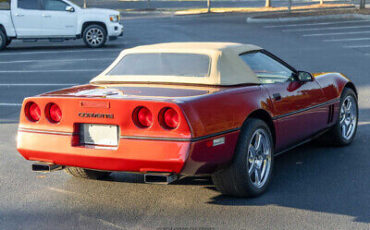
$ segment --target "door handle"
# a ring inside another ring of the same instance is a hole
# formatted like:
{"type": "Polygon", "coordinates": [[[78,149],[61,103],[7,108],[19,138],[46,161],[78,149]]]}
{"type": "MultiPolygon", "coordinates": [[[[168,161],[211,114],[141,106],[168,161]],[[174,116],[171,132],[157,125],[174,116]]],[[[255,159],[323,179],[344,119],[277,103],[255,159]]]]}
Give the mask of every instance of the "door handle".
{"type": "Polygon", "coordinates": [[[23,17],[25,15],[17,13],[14,15],[18,17],[23,17]]]}
{"type": "Polygon", "coordinates": [[[277,101],[281,100],[281,96],[280,93],[274,93],[273,96],[274,100],[277,101]]]}
{"type": "Polygon", "coordinates": [[[49,18],[51,18],[51,15],[44,15],[43,13],[42,17],[49,18]]]}

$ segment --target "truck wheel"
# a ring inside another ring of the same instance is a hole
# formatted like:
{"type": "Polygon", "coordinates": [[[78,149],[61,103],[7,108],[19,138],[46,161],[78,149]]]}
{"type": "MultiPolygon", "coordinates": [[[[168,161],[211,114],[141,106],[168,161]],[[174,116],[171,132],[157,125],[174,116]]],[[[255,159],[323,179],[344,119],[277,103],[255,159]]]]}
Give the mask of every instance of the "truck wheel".
{"type": "Polygon", "coordinates": [[[7,38],[5,34],[1,29],[0,32],[0,50],[4,49],[6,46],[7,38]]]}
{"type": "Polygon", "coordinates": [[[97,25],[91,25],[87,27],[86,27],[83,33],[83,39],[86,45],[91,48],[100,48],[104,46],[107,40],[107,33],[105,29],[101,26],[97,25]]]}
{"type": "Polygon", "coordinates": [[[222,194],[239,197],[254,197],[263,193],[268,186],[271,180],[274,160],[273,153],[273,144],[271,132],[269,128],[265,122],[259,119],[251,118],[243,126],[235,152],[234,158],[232,164],[227,168],[212,175],[212,179],[216,187],[222,194]]]}
{"type": "Polygon", "coordinates": [[[97,180],[98,179],[102,179],[108,177],[111,173],[112,172],[108,172],[98,171],[86,169],[74,167],[67,167],[65,170],[65,172],[75,177],[83,178],[88,179],[93,179],[97,180]]]}
{"type": "Polygon", "coordinates": [[[340,107],[338,119],[336,123],[328,133],[327,133],[325,138],[331,142],[331,144],[338,146],[343,146],[351,144],[355,136],[357,130],[358,120],[358,104],[357,97],[355,93],[352,89],[348,88],[344,88],[341,98],[340,103],[340,107]]]}

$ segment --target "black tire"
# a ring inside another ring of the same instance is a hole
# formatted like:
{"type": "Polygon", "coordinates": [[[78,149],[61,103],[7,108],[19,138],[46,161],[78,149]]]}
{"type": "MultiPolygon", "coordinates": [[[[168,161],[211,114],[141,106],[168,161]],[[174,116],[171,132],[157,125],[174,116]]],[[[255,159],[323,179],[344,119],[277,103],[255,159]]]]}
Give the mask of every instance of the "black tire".
{"type": "Polygon", "coordinates": [[[65,170],[65,172],[75,177],[83,178],[88,179],[96,179],[94,180],[102,179],[108,177],[111,173],[112,172],[98,171],[92,170],[80,168],[74,167],[67,167],[65,170]]]}
{"type": "Polygon", "coordinates": [[[345,146],[351,144],[356,135],[358,122],[358,113],[359,115],[358,106],[358,102],[356,93],[351,89],[349,88],[344,88],[341,97],[339,111],[339,115],[336,123],[325,136],[327,136],[325,138],[327,141],[328,139],[330,144],[337,146],[345,146]],[[356,114],[356,118],[355,125],[353,133],[350,138],[346,139],[343,135],[340,120],[341,122],[341,109],[343,105],[343,104],[348,97],[352,97],[354,100],[356,109],[355,110],[356,114]]]}
{"type": "Polygon", "coordinates": [[[218,191],[225,195],[240,197],[253,197],[258,196],[265,192],[271,180],[274,163],[273,151],[274,147],[271,132],[267,124],[259,119],[249,118],[243,126],[235,152],[233,161],[231,165],[225,169],[217,172],[212,175],[212,179],[218,191]],[[266,178],[262,186],[258,187],[254,185],[250,174],[248,173],[249,169],[249,163],[248,159],[249,155],[249,146],[252,142],[254,138],[253,134],[262,129],[265,131],[266,135],[270,144],[270,159],[271,159],[268,173],[265,173],[266,178]]]}
{"type": "Polygon", "coordinates": [[[83,39],[85,44],[90,48],[100,48],[104,46],[107,40],[107,32],[102,26],[94,24],[86,27],[83,32],[83,39]],[[92,36],[98,36],[96,37],[90,37],[92,36]]]}
{"type": "Polygon", "coordinates": [[[7,37],[4,32],[0,29],[0,50],[4,49],[6,47],[7,37]]]}

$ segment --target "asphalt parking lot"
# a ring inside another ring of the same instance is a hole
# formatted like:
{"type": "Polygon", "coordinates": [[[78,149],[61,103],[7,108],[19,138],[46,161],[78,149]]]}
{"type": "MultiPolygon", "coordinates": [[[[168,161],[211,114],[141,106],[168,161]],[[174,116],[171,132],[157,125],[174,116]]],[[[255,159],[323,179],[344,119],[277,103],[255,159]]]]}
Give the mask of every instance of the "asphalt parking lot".
{"type": "Polygon", "coordinates": [[[7,49],[0,52],[0,229],[156,229],[165,228],[258,229],[370,229],[370,151],[368,147],[370,136],[370,20],[317,21],[279,24],[246,24],[246,15],[223,15],[172,17],[139,17],[125,18],[123,22],[126,30],[124,37],[107,45],[104,49],[92,50],[84,47],[81,40],[61,43],[30,43],[15,42],[7,49]],[[318,142],[307,144],[276,158],[275,176],[267,193],[256,199],[238,199],[221,196],[207,178],[186,179],[167,186],[143,184],[142,176],[119,173],[115,173],[106,181],[95,181],[72,178],[62,172],[47,174],[38,174],[31,172],[31,163],[24,160],[16,151],[15,144],[18,116],[23,98],[52,90],[86,83],[111,63],[121,50],[139,45],[173,41],[227,41],[257,44],[276,54],[298,69],[313,72],[335,71],[344,73],[354,81],[359,90],[360,120],[357,136],[352,145],[344,148],[334,148],[318,142]]]}

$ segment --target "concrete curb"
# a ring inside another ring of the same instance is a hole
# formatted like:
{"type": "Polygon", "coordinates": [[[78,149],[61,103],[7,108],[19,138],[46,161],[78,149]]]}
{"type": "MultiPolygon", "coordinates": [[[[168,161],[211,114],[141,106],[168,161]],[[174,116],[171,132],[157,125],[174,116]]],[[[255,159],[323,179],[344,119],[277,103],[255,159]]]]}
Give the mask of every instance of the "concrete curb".
{"type": "Polygon", "coordinates": [[[316,20],[325,20],[352,19],[370,19],[370,15],[354,14],[336,14],[334,15],[326,15],[297,17],[277,18],[262,18],[248,17],[246,20],[247,23],[272,23],[291,22],[300,22],[316,20]]]}

